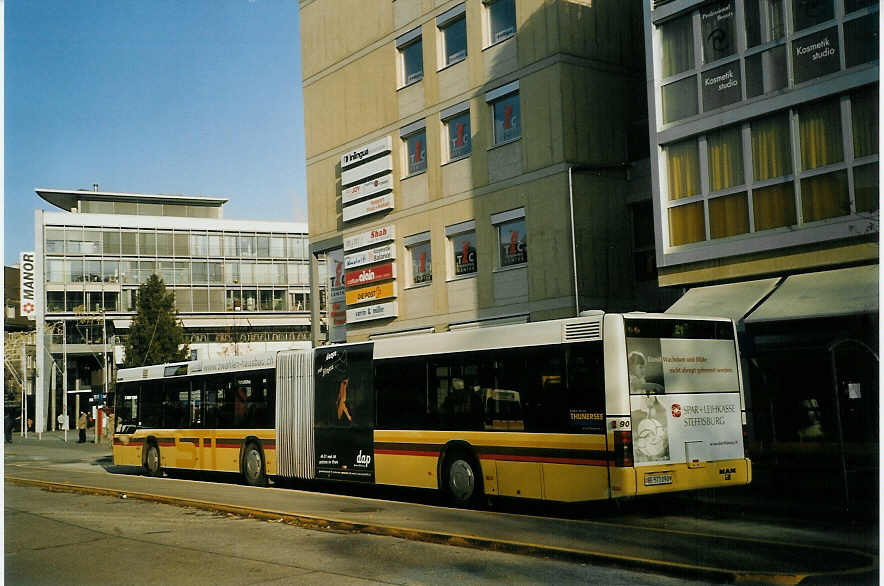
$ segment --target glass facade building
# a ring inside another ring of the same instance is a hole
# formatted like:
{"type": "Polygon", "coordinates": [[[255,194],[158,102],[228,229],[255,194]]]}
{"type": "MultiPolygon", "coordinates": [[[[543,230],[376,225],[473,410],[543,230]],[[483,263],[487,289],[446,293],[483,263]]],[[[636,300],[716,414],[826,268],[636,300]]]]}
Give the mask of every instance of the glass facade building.
{"type": "MultiPolygon", "coordinates": [[[[175,298],[175,305],[184,326],[192,357],[201,359],[279,349],[310,341],[310,272],[306,223],[230,220],[222,218],[225,199],[62,190],[36,190],[40,197],[65,211],[37,211],[35,245],[38,268],[38,328],[42,327],[44,335],[38,336],[60,369],[61,355],[68,354],[68,388],[100,390],[103,383],[87,373],[101,370],[102,362],[94,356],[112,352],[116,363],[123,362],[122,348],[131,318],[135,314],[137,289],[154,273],[161,277],[175,298]]],[[[48,392],[50,371],[44,367],[44,392],[48,392]]]]}

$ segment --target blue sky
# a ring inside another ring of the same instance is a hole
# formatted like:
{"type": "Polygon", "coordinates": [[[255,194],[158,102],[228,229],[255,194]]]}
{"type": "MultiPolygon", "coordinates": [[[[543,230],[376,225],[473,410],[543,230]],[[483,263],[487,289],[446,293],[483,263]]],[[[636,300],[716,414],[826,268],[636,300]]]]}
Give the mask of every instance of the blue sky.
{"type": "Polygon", "coordinates": [[[34,249],[34,208],[53,209],[34,194],[35,187],[82,189],[98,183],[101,191],[226,196],[225,218],[307,221],[298,7],[297,0],[15,0],[5,2],[5,157],[4,264],[17,263],[19,251],[34,249]]]}

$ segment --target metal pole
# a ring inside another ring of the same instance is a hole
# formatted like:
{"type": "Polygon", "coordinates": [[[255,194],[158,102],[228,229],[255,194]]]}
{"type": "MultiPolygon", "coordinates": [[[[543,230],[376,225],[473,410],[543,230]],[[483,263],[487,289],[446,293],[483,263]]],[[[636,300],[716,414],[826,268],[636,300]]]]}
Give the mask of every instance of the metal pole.
{"type": "Polygon", "coordinates": [[[67,350],[66,327],[66,322],[61,322],[62,327],[63,357],[63,405],[64,421],[63,425],[64,433],[64,440],[66,444],[68,440],[69,417],[68,410],[68,367],[67,350]]]}
{"type": "Polygon", "coordinates": [[[830,354],[835,405],[836,424],[838,435],[841,469],[843,486],[844,504],[846,510],[849,504],[848,480],[846,462],[844,450],[844,439],[841,418],[841,414],[839,394],[839,389],[835,356],[835,349],[838,344],[834,344],[829,348],[830,354]]]}

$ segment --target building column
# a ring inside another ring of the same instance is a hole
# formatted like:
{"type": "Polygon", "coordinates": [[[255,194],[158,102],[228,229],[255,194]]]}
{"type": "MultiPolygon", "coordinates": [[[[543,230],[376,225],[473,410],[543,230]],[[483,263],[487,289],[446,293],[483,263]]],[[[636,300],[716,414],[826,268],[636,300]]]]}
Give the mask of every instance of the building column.
{"type": "MultiPolygon", "coordinates": [[[[46,334],[45,323],[46,303],[44,270],[45,260],[43,248],[43,210],[35,210],[35,239],[34,243],[35,259],[35,278],[36,332],[36,345],[37,361],[34,380],[34,432],[41,433],[46,430],[46,400],[49,390],[49,376],[53,376],[51,356],[48,373],[45,359],[48,352],[45,338],[46,334]]],[[[22,425],[27,425],[25,420],[22,425]]]]}

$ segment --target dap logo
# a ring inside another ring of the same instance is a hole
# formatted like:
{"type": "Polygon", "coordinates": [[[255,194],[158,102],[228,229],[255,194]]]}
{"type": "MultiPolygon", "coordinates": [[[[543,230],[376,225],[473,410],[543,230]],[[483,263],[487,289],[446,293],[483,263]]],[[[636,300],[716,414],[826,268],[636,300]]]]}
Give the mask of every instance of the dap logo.
{"type": "Polygon", "coordinates": [[[674,418],[679,418],[681,415],[681,406],[678,404],[673,404],[671,407],[671,413],[674,418]]]}

